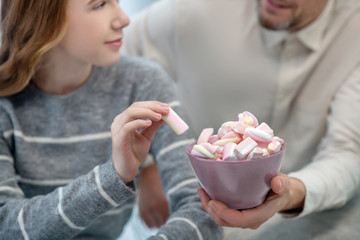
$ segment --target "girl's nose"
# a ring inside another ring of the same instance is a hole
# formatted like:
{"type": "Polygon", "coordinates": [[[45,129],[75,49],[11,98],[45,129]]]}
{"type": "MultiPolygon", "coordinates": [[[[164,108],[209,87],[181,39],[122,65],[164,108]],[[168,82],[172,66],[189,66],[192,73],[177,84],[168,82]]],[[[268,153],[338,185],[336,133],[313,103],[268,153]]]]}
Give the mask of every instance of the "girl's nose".
{"type": "Polygon", "coordinates": [[[116,16],[113,21],[112,23],[112,27],[114,30],[118,30],[121,29],[125,27],[130,23],[130,19],[129,18],[125,13],[119,6],[116,10],[116,16]]]}

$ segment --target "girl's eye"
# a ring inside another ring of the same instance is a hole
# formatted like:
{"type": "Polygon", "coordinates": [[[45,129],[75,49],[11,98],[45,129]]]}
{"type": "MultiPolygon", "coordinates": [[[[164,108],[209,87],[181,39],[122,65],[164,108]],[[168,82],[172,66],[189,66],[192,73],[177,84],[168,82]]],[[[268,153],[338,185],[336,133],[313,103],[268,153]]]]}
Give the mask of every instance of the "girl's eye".
{"type": "Polygon", "coordinates": [[[106,3],[104,0],[102,3],[101,1],[101,3],[96,5],[94,9],[97,10],[103,8],[106,3]]]}

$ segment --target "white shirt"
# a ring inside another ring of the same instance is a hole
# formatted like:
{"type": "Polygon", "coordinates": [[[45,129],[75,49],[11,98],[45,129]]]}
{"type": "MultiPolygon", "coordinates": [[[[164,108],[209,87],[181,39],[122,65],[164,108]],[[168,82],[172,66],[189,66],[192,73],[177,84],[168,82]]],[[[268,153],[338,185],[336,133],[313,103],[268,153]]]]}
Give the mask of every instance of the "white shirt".
{"type": "Polygon", "coordinates": [[[293,33],[269,31],[259,25],[256,13],[256,1],[252,0],[195,0],[169,0],[159,2],[136,18],[125,32],[124,53],[144,56],[160,62],[176,81],[179,93],[195,134],[199,134],[202,129],[208,127],[218,128],[223,121],[236,120],[238,113],[246,110],[255,114],[260,122],[267,122],[279,137],[284,138],[287,143],[286,154],[281,171],[286,173],[303,181],[307,190],[304,209],[301,216],[312,212],[342,206],[360,186],[360,113],[360,49],[356,43],[360,37],[355,27],[360,25],[360,0],[330,0],[319,18],[301,31],[293,33]]]}

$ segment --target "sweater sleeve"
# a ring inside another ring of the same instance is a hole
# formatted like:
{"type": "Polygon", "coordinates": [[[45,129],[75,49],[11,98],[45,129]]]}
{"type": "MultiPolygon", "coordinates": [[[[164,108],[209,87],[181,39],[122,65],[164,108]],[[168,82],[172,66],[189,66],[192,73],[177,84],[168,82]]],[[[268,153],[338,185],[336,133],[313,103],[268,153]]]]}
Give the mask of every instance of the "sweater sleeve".
{"type": "MultiPolygon", "coordinates": [[[[170,240],[191,239],[221,239],[222,235],[222,228],[216,224],[211,218],[203,209],[199,198],[197,194],[198,182],[191,168],[186,152],[186,146],[195,141],[189,130],[181,135],[176,135],[167,124],[164,124],[156,134],[151,146],[150,150],[158,167],[164,192],[169,201],[171,214],[167,222],[158,231],[157,236],[154,236],[150,239],[166,239],[170,240]]],[[[168,103],[182,118],[186,121],[180,102],[176,100],[176,96],[173,83],[167,74],[161,68],[154,64],[152,69],[140,85],[142,89],[147,89],[147,91],[141,90],[137,91],[142,94],[138,96],[136,101],[151,100],[156,100],[168,103]]]]}
{"type": "Polygon", "coordinates": [[[12,132],[11,124],[5,111],[1,111],[0,116],[0,233],[1,239],[70,239],[90,225],[97,217],[130,198],[134,197],[134,192],[123,183],[118,176],[110,160],[104,164],[96,166],[92,171],[76,179],[67,185],[58,188],[46,195],[41,195],[30,198],[26,197],[19,186],[19,177],[15,171],[16,159],[12,152],[14,147],[9,133],[12,132]]]}
{"type": "Polygon", "coordinates": [[[358,191],[360,184],[360,129],[359,125],[360,121],[360,67],[358,67],[338,91],[331,105],[331,109],[327,121],[327,131],[312,162],[304,168],[296,172],[291,173],[290,176],[300,179],[306,185],[306,195],[304,208],[302,212],[299,216],[304,216],[312,212],[341,207],[358,191]]]}

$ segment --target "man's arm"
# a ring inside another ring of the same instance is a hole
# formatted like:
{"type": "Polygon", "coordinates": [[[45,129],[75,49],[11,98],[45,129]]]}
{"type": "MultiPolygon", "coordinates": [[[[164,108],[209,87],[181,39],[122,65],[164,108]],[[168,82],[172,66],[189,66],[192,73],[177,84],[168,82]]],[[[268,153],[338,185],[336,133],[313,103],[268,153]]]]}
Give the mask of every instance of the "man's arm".
{"type": "Polygon", "coordinates": [[[309,213],[342,206],[358,191],[360,184],[360,129],[359,125],[360,121],[360,66],[344,83],[337,93],[331,105],[331,110],[328,117],[327,132],[320,145],[319,150],[311,163],[300,170],[287,175],[280,175],[272,179],[271,184],[272,191],[268,196],[263,204],[251,209],[240,211],[230,209],[225,205],[218,201],[210,200],[203,189],[198,190],[204,208],[219,225],[231,227],[248,228],[256,229],[278,212],[284,213],[288,216],[303,216],[309,213]]]}
{"type": "Polygon", "coordinates": [[[300,216],[302,216],[314,211],[321,211],[327,209],[341,207],[350,199],[359,188],[360,184],[360,129],[359,125],[360,121],[360,65],[342,85],[333,99],[327,120],[327,128],[325,137],[322,140],[319,149],[312,162],[299,171],[288,174],[292,177],[298,178],[305,184],[307,193],[306,195],[304,209],[300,216]]]}

